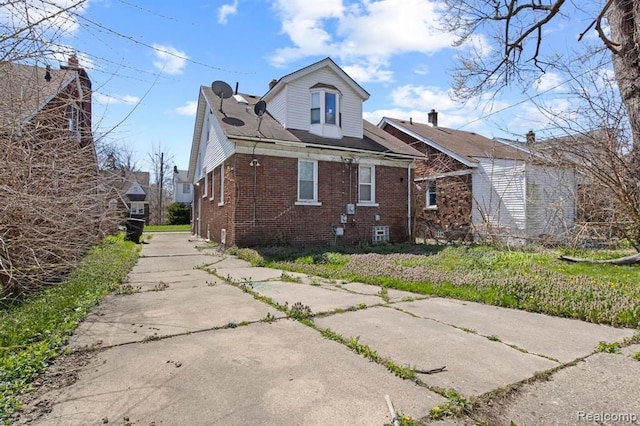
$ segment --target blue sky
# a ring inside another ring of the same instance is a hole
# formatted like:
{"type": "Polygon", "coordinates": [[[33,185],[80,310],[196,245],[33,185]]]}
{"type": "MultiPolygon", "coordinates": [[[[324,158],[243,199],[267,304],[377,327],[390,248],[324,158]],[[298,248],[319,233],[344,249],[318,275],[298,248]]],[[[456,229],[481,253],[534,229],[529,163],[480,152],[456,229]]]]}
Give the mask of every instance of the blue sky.
{"type": "MultiPolygon", "coordinates": [[[[428,110],[438,110],[440,126],[477,132],[488,137],[523,138],[528,130],[544,129],[548,122],[526,98],[543,94],[559,109],[564,104],[560,76],[549,72],[525,94],[515,89],[495,97],[488,94],[465,105],[456,104],[450,97],[454,56],[469,47],[452,48],[453,36],[437,28],[442,2],[425,0],[326,0],[315,2],[304,0],[186,0],[181,2],[149,0],[89,0],[77,14],[66,21],[63,43],[78,52],[82,64],[87,67],[94,86],[94,129],[100,134],[110,131],[107,138],[129,147],[135,152],[140,168],[149,169],[148,158],[154,147],[160,147],[180,169],[187,169],[195,116],[195,105],[200,87],[219,79],[240,87],[238,91],[260,96],[267,92],[269,81],[329,56],[372,95],[364,104],[365,118],[376,124],[384,116],[426,122],[428,110]]],[[[553,48],[559,51],[570,47],[589,24],[587,20],[566,17],[547,29],[553,48]]],[[[482,48],[489,48],[487,40],[480,36],[472,41],[482,48]]],[[[70,5],[72,0],[56,0],[70,5]]]]}

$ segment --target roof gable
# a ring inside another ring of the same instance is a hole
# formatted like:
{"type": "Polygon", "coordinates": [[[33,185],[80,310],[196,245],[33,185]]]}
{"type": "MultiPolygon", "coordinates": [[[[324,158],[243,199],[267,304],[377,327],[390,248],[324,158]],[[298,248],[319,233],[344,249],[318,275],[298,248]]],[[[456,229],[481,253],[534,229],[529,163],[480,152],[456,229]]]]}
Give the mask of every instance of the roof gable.
{"type": "Polygon", "coordinates": [[[30,119],[77,78],[77,73],[69,69],[48,69],[50,81],[45,79],[47,69],[43,67],[7,62],[0,62],[0,128],[13,128],[21,126],[30,119]]]}
{"type": "Polygon", "coordinates": [[[293,72],[280,78],[269,90],[262,98],[267,102],[271,99],[285,87],[288,83],[313,73],[325,67],[329,68],[350,86],[352,90],[360,96],[362,100],[367,100],[370,96],[368,92],[364,89],[339,67],[331,58],[327,57],[327,58],[293,72]]]}
{"type": "Polygon", "coordinates": [[[525,160],[529,159],[529,154],[521,150],[494,139],[487,138],[476,133],[433,126],[427,124],[384,117],[378,125],[382,128],[386,125],[390,125],[406,133],[436,149],[452,157],[470,167],[476,167],[479,158],[525,160]]]}

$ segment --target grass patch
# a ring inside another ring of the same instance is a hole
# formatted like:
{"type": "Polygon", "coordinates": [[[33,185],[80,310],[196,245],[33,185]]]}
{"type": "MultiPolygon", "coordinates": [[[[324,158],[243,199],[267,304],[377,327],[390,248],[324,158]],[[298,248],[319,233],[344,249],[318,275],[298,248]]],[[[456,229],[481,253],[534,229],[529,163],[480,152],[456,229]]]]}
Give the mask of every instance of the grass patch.
{"type": "Polygon", "coordinates": [[[0,424],[8,422],[9,417],[19,406],[18,395],[31,390],[30,384],[62,350],[72,332],[86,316],[89,310],[99,302],[105,295],[114,290],[120,285],[136,261],[138,253],[134,243],[124,241],[122,236],[107,236],[102,243],[91,250],[63,282],[14,303],[6,303],[0,310],[0,424]]]}
{"type": "Polygon", "coordinates": [[[191,230],[191,224],[185,225],[145,225],[143,231],[146,232],[185,232],[191,230]]]}
{"type": "MultiPolygon", "coordinates": [[[[558,251],[501,250],[486,246],[436,246],[403,244],[392,245],[296,250],[292,248],[238,249],[233,253],[257,266],[267,266],[337,280],[352,281],[428,295],[459,299],[606,324],[640,328],[640,267],[602,264],[567,263],[558,260],[558,256],[565,253],[558,251]]],[[[622,251],[584,251],[570,254],[582,257],[609,258],[622,256],[630,253],[622,251]]]]}

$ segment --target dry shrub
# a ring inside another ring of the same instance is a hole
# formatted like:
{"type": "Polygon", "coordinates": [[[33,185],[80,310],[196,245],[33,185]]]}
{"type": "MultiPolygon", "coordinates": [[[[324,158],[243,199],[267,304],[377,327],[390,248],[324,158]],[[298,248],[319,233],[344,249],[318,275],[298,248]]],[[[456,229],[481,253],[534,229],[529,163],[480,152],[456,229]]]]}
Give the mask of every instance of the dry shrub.
{"type": "Polygon", "coordinates": [[[0,297],[14,296],[38,289],[48,283],[59,281],[93,244],[114,228],[115,219],[109,216],[98,193],[97,170],[93,143],[82,147],[76,135],[64,130],[43,133],[40,129],[32,129],[18,134],[0,135],[0,158],[6,159],[0,168],[0,269],[0,297]]]}

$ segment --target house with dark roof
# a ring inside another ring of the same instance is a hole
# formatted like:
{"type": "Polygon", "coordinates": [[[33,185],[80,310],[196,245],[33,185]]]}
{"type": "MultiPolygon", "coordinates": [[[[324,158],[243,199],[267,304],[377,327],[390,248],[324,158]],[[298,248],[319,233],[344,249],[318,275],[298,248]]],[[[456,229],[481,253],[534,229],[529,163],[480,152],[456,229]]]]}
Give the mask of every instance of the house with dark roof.
{"type": "Polygon", "coordinates": [[[363,118],[363,103],[370,95],[331,59],[327,58],[271,82],[268,91],[262,96],[238,93],[238,83],[234,92],[227,83],[217,82],[200,89],[187,179],[194,183],[193,232],[201,237],[230,245],[246,246],[279,244],[324,245],[406,241],[411,235],[411,191],[414,163],[424,155],[363,118]]]}
{"type": "Polygon", "coordinates": [[[150,215],[150,172],[131,171],[116,169],[100,170],[100,177],[99,190],[106,202],[106,208],[110,213],[123,218],[143,219],[148,224],[150,215]]]}
{"type": "Polygon", "coordinates": [[[57,69],[47,66],[30,65],[10,62],[0,62],[0,133],[6,137],[20,138],[27,134],[37,133],[41,139],[50,139],[61,136],[61,132],[77,141],[80,148],[90,146],[94,157],[88,160],[95,161],[95,152],[91,127],[91,109],[92,97],[91,82],[85,70],[80,66],[76,57],[71,55],[68,64],[57,69]]]}
{"type": "Polygon", "coordinates": [[[415,178],[416,189],[415,220],[417,237],[451,240],[476,240],[521,243],[565,239],[574,224],[576,213],[576,176],[573,168],[553,162],[531,152],[525,145],[487,138],[475,133],[441,127],[437,125],[437,111],[431,110],[426,123],[384,117],[378,125],[381,129],[405,142],[425,155],[425,160],[416,165],[415,178]]]}

